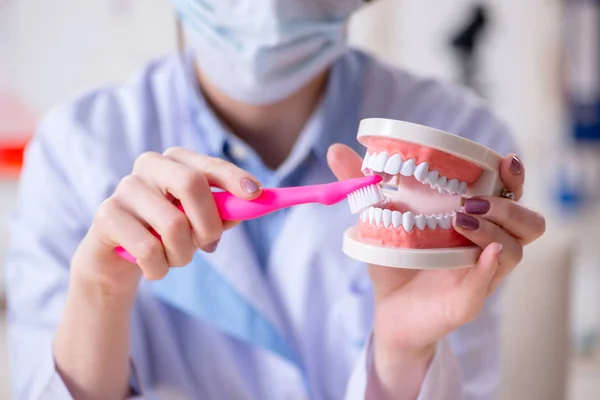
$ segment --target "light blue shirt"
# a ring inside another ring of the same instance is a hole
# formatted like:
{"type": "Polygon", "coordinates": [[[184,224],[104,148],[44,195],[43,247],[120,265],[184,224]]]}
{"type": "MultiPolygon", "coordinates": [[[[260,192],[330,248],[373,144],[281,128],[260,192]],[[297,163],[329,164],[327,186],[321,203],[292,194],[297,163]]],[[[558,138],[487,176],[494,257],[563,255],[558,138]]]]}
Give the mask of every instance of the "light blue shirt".
{"type": "MultiPolygon", "coordinates": [[[[205,136],[205,146],[213,156],[225,159],[254,175],[264,186],[270,188],[295,186],[299,185],[305,172],[317,161],[317,156],[313,150],[324,132],[315,126],[321,109],[312,117],[298,139],[291,153],[284,163],[276,170],[267,167],[253,149],[226,129],[211,112],[201,113],[199,125],[204,127],[205,132],[211,132],[205,136]]],[[[288,210],[284,209],[267,215],[261,218],[242,222],[242,224],[252,242],[253,248],[261,268],[265,268],[271,247],[275,240],[288,210]]],[[[209,110],[202,96],[194,96],[191,100],[191,106],[196,107],[200,110],[209,110]]]]}
{"type": "MultiPolygon", "coordinates": [[[[183,146],[199,153],[228,158],[255,174],[266,187],[323,183],[335,180],[326,163],[327,147],[336,142],[346,143],[363,155],[365,150],[355,141],[358,124],[363,117],[384,117],[424,124],[470,138],[504,154],[516,149],[509,132],[477,98],[455,87],[416,77],[381,63],[360,52],[350,50],[333,65],[325,95],[285,163],[276,171],[268,171],[253,152],[222,128],[196,88],[192,58],[187,54],[159,59],[121,85],[102,88],[54,110],[45,118],[28,150],[20,187],[19,202],[11,220],[11,244],[6,266],[8,293],[8,341],[13,387],[17,399],[70,399],[69,393],[55,369],[51,343],[64,306],[71,257],[92,222],[95,210],[114,190],[121,178],[129,173],[135,159],[144,152],[183,146]]],[[[357,222],[344,203],[333,206],[303,205],[227,230],[215,254],[198,253],[189,266],[172,270],[164,280],[141,283],[131,321],[131,378],[141,397],[175,399],[364,399],[371,355],[372,290],[365,266],[343,255],[341,245],[344,230],[357,222]]],[[[493,398],[498,388],[498,297],[489,300],[478,318],[439,343],[418,400],[493,398]]]]}

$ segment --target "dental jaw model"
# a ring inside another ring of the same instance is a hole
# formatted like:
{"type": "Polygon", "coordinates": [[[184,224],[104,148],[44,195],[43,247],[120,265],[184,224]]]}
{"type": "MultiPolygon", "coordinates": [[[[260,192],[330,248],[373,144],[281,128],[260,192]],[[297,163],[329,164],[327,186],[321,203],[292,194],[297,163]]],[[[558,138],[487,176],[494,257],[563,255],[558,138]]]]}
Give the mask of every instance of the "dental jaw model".
{"type": "Polygon", "coordinates": [[[361,169],[365,175],[377,174],[383,177],[383,191],[387,199],[384,203],[369,208],[361,213],[357,226],[349,228],[345,233],[343,250],[348,256],[366,263],[391,267],[415,269],[440,269],[474,266],[482,250],[453,229],[452,222],[455,211],[461,209],[463,197],[500,195],[502,184],[498,171],[502,158],[499,154],[477,143],[443,131],[415,124],[393,120],[374,118],[361,121],[358,134],[358,141],[367,147],[367,152],[361,169]]]}

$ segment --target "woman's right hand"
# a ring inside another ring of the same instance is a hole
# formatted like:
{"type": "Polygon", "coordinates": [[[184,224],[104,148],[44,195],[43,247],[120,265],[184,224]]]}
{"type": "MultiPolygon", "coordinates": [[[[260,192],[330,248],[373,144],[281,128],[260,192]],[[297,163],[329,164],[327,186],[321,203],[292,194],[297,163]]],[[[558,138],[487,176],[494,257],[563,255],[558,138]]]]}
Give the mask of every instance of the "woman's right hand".
{"type": "Polygon", "coordinates": [[[222,232],[236,224],[222,222],[211,193],[211,186],[221,188],[243,199],[255,199],[262,191],[256,178],[232,164],[220,159],[197,154],[182,148],[170,148],[162,154],[150,152],[142,154],[136,161],[131,174],[123,178],[112,196],[105,200],[98,209],[88,232],[78,247],[72,260],[72,272],[76,278],[85,283],[100,287],[104,293],[135,293],[142,274],[148,280],[161,280],[170,268],[184,266],[190,263],[197,248],[212,253],[218,245],[222,232]],[[124,260],[114,252],[116,246],[121,246],[137,259],[137,265],[124,260]],[[175,206],[174,201],[180,202],[185,210],[185,215],[175,206]],[[153,235],[149,228],[153,229],[161,236],[162,242],[153,235]]]}

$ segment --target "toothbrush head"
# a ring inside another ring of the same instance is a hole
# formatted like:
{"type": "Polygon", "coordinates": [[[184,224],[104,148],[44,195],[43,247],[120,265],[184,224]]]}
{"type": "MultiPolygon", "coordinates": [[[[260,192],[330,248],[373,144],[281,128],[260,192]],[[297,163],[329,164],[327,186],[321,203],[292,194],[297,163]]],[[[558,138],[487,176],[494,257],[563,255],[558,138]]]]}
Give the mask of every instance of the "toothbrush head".
{"type": "Polygon", "coordinates": [[[373,184],[354,191],[348,195],[348,200],[352,214],[357,214],[370,207],[384,202],[386,198],[380,185],[376,184],[373,184]]]}

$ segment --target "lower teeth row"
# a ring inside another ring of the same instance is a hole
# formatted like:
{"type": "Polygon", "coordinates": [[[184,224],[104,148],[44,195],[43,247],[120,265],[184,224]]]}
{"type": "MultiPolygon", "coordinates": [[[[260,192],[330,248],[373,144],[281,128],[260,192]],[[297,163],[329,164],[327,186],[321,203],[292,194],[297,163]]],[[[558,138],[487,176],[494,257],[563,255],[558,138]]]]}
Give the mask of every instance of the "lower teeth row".
{"type": "Polygon", "coordinates": [[[455,213],[453,212],[444,214],[426,215],[416,215],[409,211],[404,213],[387,209],[383,209],[375,207],[370,207],[369,209],[362,212],[360,217],[362,221],[378,227],[383,226],[387,228],[393,227],[395,229],[402,227],[407,232],[411,232],[415,227],[419,230],[424,230],[428,227],[431,229],[439,228],[443,230],[448,230],[452,228],[452,219],[455,213]]]}

